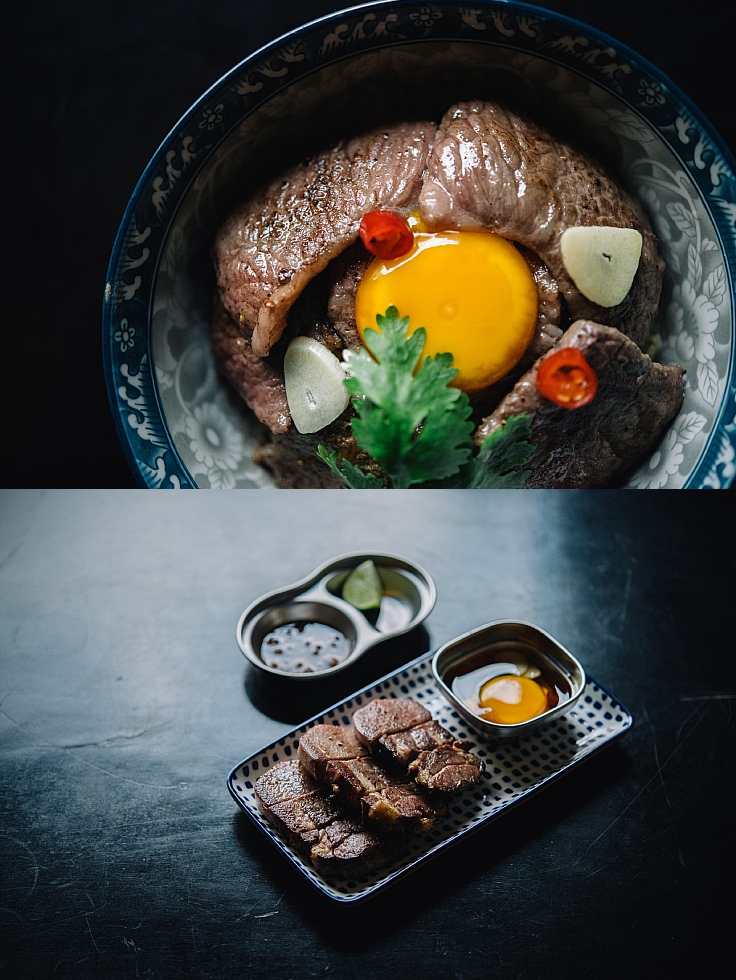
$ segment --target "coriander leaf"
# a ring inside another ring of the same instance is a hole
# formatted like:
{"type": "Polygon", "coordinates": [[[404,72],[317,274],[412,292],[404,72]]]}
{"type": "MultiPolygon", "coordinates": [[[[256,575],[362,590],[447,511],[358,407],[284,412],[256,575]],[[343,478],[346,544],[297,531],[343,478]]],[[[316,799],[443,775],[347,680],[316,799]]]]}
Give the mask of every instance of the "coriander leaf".
{"type": "Polygon", "coordinates": [[[418,368],[426,337],[426,331],[421,327],[408,334],[409,317],[401,318],[396,307],[389,307],[384,316],[377,315],[378,330],[366,330],[364,338],[366,349],[346,352],[344,356],[349,375],[345,383],[351,396],[357,416],[351,423],[358,444],[380,464],[388,475],[394,488],[404,488],[456,474],[472,454],[470,404],[467,395],[458,389],[447,386],[458,374],[452,363],[452,355],[447,353],[425,358],[418,368]]]}
{"type": "Polygon", "coordinates": [[[468,488],[473,489],[519,489],[525,486],[529,471],[524,468],[534,448],[531,442],[531,423],[528,415],[523,414],[516,416],[510,416],[502,427],[494,431],[484,440],[476,457],[471,461],[468,488]]]}
{"type": "Polygon", "coordinates": [[[317,449],[318,454],[340,478],[347,487],[353,489],[384,489],[384,483],[379,477],[372,473],[363,471],[346,459],[339,460],[337,450],[329,454],[325,447],[320,444],[317,449]]]}

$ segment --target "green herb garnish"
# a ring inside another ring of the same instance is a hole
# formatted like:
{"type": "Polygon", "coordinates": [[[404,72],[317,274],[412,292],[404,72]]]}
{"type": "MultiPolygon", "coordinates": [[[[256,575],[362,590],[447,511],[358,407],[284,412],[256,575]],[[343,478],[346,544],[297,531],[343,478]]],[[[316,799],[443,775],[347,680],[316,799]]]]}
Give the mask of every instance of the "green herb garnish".
{"type": "Polygon", "coordinates": [[[353,489],[381,489],[386,486],[381,479],[373,473],[364,471],[346,459],[340,459],[336,450],[329,454],[324,446],[320,444],[317,449],[319,455],[342,480],[346,487],[353,489]]]}
{"type": "Polygon", "coordinates": [[[524,487],[529,472],[524,468],[533,450],[530,421],[527,415],[509,416],[503,427],[493,431],[482,443],[477,456],[471,460],[470,473],[468,483],[469,489],[519,489],[524,487]]]}
{"type": "MultiPolygon", "coordinates": [[[[389,307],[384,316],[377,315],[378,330],[365,330],[365,349],[345,352],[345,361],[350,376],[344,380],[357,415],[351,423],[357,444],[383,468],[393,488],[422,487],[514,488],[523,486],[527,476],[524,466],[532,450],[528,415],[512,418],[484,441],[477,455],[473,456],[471,408],[467,394],[448,385],[459,373],[452,365],[452,354],[444,353],[420,361],[426,338],[424,327],[408,334],[409,317],[400,317],[396,307],[389,307]]],[[[383,487],[382,480],[319,446],[318,453],[349,488],[370,489],[383,487]]]]}

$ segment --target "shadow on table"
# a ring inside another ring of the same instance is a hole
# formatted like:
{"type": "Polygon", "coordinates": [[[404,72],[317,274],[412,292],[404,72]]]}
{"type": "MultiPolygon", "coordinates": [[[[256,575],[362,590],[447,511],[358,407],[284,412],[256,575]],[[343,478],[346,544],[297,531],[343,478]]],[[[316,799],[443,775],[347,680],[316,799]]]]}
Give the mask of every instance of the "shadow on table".
{"type": "Polygon", "coordinates": [[[336,902],[317,892],[307,880],[285,864],[285,859],[276,848],[264,846],[264,837],[245,814],[239,811],[234,818],[235,835],[253,863],[257,863],[293,913],[318,935],[324,946],[347,956],[370,950],[378,941],[406,928],[407,918],[420,919],[442,905],[452,919],[454,907],[467,913],[467,887],[476,889],[478,909],[487,912],[501,903],[515,906],[534,896],[538,886],[538,863],[549,867],[585,854],[579,835],[581,822],[574,817],[628,776],[632,760],[622,747],[612,744],[521,803],[512,806],[490,822],[364,900],[346,904],[336,902]],[[515,862],[523,851],[524,870],[521,874],[515,862]],[[511,879],[519,894],[509,894],[511,879]],[[548,851],[554,841],[555,856],[548,851]]]}
{"type": "Polygon", "coordinates": [[[296,725],[342,701],[388,674],[397,670],[429,650],[429,634],[423,625],[402,636],[386,640],[371,649],[351,666],[330,677],[309,679],[303,676],[292,678],[269,674],[249,665],[246,671],[244,683],[247,696],[258,710],[272,719],[296,725]]]}

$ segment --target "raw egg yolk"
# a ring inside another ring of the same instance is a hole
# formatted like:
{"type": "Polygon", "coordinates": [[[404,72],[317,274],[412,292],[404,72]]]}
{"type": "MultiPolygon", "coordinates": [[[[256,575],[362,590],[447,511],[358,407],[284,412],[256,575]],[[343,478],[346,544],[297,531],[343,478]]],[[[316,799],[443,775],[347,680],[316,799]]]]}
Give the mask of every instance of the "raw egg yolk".
{"type": "Polygon", "coordinates": [[[376,318],[392,306],[410,319],[409,332],[421,326],[426,329],[425,357],[449,351],[453,356],[453,364],[459,373],[451,384],[469,393],[482,390],[505,375],[520,359],[534,334],[538,311],[538,294],[532,274],[522,255],[512,243],[488,230],[438,233],[415,232],[413,248],[406,255],[394,260],[374,259],[366,271],[356,294],[356,322],[362,341],[367,328],[377,329],[376,318]]]}
{"type": "Polygon", "coordinates": [[[486,711],[483,716],[488,720],[501,724],[515,724],[536,717],[544,712],[548,705],[546,693],[539,683],[528,677],[505,674],[495,677],[481,687],[479,703],[486,711]]]}

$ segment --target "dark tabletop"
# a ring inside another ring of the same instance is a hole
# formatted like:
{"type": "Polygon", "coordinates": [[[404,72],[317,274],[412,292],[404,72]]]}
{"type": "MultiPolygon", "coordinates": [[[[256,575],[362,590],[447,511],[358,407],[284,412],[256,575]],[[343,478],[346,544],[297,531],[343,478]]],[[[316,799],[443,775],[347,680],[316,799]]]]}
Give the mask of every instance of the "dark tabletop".
{"type": "MultiPolygon", "coordinates": [[[[162,140],[193,102],[239,60],[288,29],[350,4],[334,0],[151,0],[145,3],[116,0],[33,0],[16,6],[4,22],[6,87],[5,156],[11,161],[11,180],[3,197],[3,319],[6,341],[1,413],[6,421],[0,487],[133,487],[135,483],[115,432],[103,378],[100,335],[104,284],[115,235],[135,185],[162,140]]],[[[731,0],[713,0],[686,10],[654,0],[546,0],[538,5],[585,21],[625,43],[656,64],[698,105],[732,150],[736,147],[733,40],[736,35],[736,14],[731,0]]]]}
{"type": "Polygon", "coordinates": [[[141,491],[24,491],[0,491],[0,976],[11,978],[348,978],[567,978],[710,976],[732,948],[736,750],[733,624],[736,565],[728,495],[603,492],[307,492],[163,494],[141,491]],[[361,904],[344,907],[320,895],[252,824],[227,793],[226,778],[232,767],[305,720],[395,667],[469,629],[498,618],[529,620],[549,631],[631,710],[635,724],[624,736],[481,830],[361,904]],[[266,591],[290,584],[342,551],[395,552],[423,565],[436,580],[438,598],[423,630],[382,650],[328,687],[265,685],[239,651],[234,633],[241,610],[266,591]]]}

